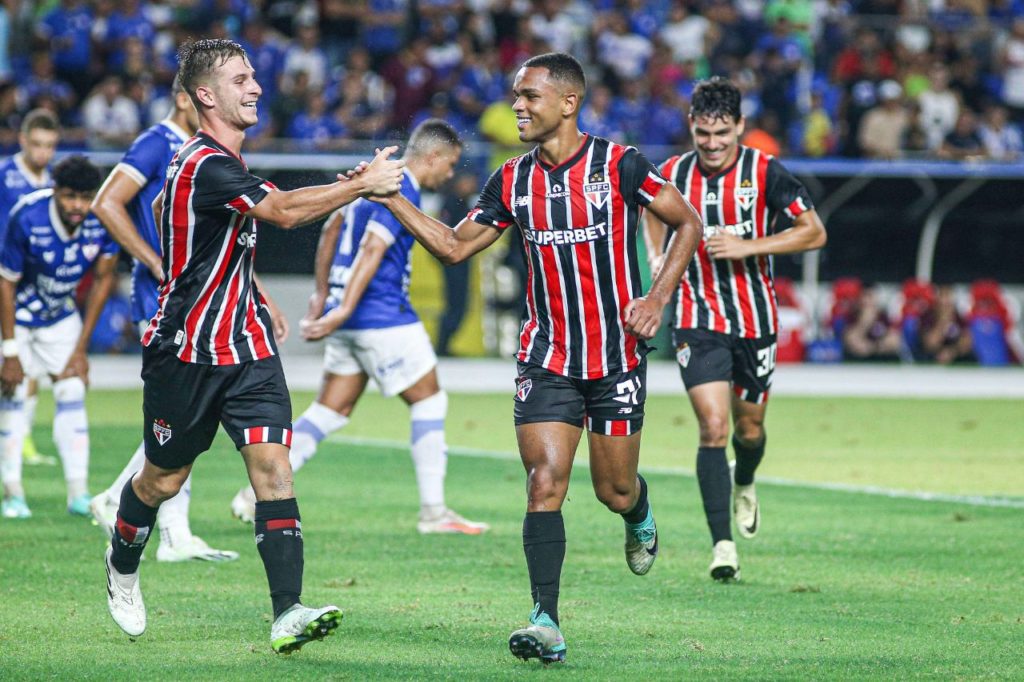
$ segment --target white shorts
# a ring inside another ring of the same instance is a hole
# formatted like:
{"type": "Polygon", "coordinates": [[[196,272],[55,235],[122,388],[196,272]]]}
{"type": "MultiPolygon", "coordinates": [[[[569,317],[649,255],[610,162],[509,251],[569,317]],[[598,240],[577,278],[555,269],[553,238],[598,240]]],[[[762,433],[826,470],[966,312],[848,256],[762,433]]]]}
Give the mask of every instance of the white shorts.
{"type": "Polygon", "coordinates": [[[15,338],[18,344],[20,361],[26,376],[30,378],[39,378],[49,375],[56,376],[64,371],[77,343],[83,326],[79,314],[75,313],[50,326],[32,328],[19,325],[15,325],[15,338]]]}
{"type": "Polygon", "coordinates": [[[336,332],[327,338],[324,361],[324,368],[327,373],[345,376],[365,373],[376,382],[384,396],[398,395],[411,387],[437,365],[437,358],[426,330],[421,322],[382,329],[346,330],[336,332]]]}

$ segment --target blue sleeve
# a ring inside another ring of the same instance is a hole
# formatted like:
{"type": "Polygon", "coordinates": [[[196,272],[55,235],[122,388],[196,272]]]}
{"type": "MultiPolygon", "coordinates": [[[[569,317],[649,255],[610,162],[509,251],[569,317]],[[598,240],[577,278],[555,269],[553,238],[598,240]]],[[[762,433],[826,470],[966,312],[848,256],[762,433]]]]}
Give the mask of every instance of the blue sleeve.
{"type": "Polygon", "coordinates": [[[101,250],[101,256],[112,256],[120,253],[120,245],[115,241],[113,239],[109,233],[106,233],[101,250]]]}
{"type": "Polygon", "coordinates": [[[10,221],[4,237],[3,245],[0,251],[0,266],[6,274],[20,276],[23,272],[26,247],[23,232],[17,219],[21,212],[19,211],[10,221]]]}
{"type": "Polygon", "coordinates": [[[168,162],[168,150],[167,143],[158,136],[151,134],[144,134],[136,140],[122,158],[121,162],[135,169],[148,180],[163,176],[166,170],[168,162]]]}

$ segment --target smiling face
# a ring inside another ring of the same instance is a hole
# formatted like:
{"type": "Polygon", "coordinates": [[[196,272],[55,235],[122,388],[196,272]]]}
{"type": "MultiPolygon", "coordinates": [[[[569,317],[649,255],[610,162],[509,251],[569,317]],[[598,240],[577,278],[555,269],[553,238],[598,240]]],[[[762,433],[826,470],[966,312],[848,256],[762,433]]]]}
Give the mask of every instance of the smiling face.
{"type": "Polygon", "coordinates": [[[727,167],[736,159],[739,141],[744,131],[744,119],[735,120],[730,117],[699,116],[690,120],[691,135],[702,167],[707,171],[714,173],[727,167]]]}
{"type": "Polygon", "coordinates": [[[214,70],[209,83],[199,85],[196,91],[197,96],[203,106],[231,127],[241,131],[253,126],[258,122],[256,103],[263,92],[255,78],[255,72],[247,59],[241,56],[233,56],[214,70]]]}
{"type": "Polygon", "coordinates": [[[555,136],[561,124],[578,109],[580,95],[572,90],[568,85],[551,78],[549,69],[541,67],[523,67],[516,75],[513,87],[514,101],[512,107],[516,115],[520,141],[541,143],[555,136]]]}

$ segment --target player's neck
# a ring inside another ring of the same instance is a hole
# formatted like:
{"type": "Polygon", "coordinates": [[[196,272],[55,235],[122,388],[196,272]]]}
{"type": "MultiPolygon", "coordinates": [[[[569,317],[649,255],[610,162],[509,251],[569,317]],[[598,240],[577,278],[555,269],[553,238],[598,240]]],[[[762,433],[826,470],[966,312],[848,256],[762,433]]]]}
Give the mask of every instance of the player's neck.
{"type": "Polygon", "coordinates": [[[16,162],[27,175],[29,175],[34,184],[41,184],[44,179],[45,171],[45,167],[41,168],[36,168],[29,163],[28,158],[23,152],[18,152],[16,155],[16,162]]]}
{"type": "Polygon", "coordinates": [[[200,120],[200,129],[207,133],[222,145],[237,156],[241,156],[242,145],[245,137],[244,131],[235,128],[218,119],[211,117],[202,117],[200,120]]]}
{"type": "Polygon", "coordinates": [[[555,136],[538,144],[539,156],[543,161],[551,166],[557,166],[572,157],[580,148],[586,138],[586,134],[579,131],[575,126],[565,128],[565,132],[561,131],[555,136]]]}
{"type": "Polygon", "coordinates": [[[191,136],[195,134],[196,130],[190,125],[188,117],[184,112],[177,112],[169,117],[165,120],[178,128],[188,136],[191,136]]]}

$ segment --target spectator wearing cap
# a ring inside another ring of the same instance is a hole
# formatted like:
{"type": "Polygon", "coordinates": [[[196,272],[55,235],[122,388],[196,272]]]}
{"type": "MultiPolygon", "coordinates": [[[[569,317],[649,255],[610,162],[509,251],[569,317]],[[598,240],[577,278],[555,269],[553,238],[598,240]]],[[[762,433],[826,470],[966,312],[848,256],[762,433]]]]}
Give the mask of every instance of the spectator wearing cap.
{"type": "Polygon", "coordinates": [[[860,123],[858,134],[858,142],[866,157],[879,159],[892,159],[900,156],[901,142],[908,123],[908,115],[902,100],[903,88],[895,81],[890,79],[882,82],[878,88],[879,104],[866,113],[860,123]]]}

